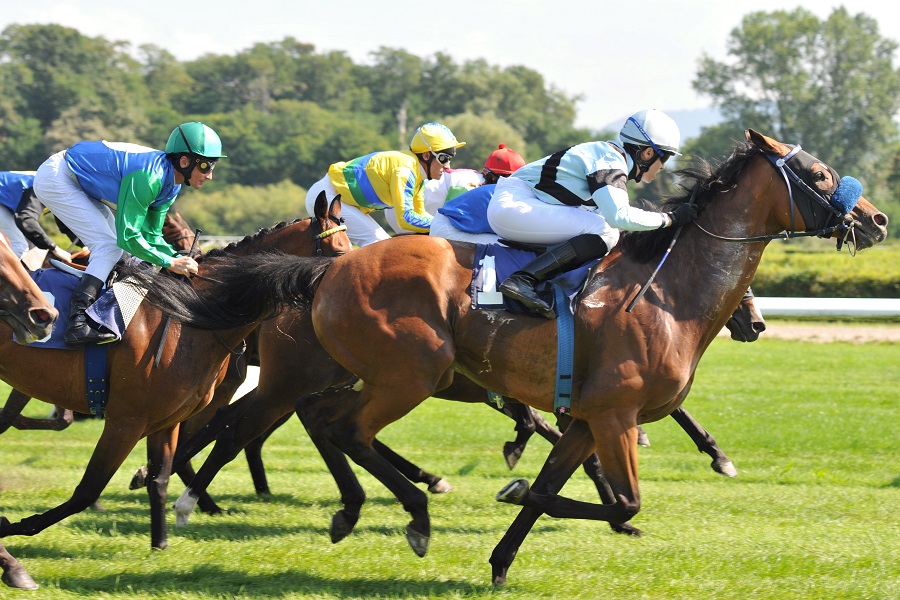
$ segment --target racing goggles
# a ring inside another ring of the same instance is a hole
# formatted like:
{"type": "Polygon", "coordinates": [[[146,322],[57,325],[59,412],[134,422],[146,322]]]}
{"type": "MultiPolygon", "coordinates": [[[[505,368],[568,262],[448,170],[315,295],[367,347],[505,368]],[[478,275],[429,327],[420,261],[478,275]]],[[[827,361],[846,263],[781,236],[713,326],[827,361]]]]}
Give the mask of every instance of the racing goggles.
{"type": "Polygon", "coordinates": [[[194,158],[194,162],[198,170],[204,175],[212,172],[216,165],[219,160],[215,160],[197,156],[194,158]]]}
{"type": "Polygon", "coordinates": [[[431,151],[431,154],[437,159],[440,164],[445,165],[451,162],[455,155],[455,149],[452,148],[438,152],[431,151]]]}

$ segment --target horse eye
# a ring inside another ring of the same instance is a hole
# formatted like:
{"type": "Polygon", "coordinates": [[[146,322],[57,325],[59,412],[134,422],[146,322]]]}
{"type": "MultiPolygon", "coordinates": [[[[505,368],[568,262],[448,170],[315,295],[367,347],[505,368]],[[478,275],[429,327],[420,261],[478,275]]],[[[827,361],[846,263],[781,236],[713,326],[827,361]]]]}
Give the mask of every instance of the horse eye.
{"type": "Polygon", "coordinates": [[[815,173],[814,174],[814,179],[817,181],[823,181],[827,178],[824,171],[820,171],[815,173]]]}

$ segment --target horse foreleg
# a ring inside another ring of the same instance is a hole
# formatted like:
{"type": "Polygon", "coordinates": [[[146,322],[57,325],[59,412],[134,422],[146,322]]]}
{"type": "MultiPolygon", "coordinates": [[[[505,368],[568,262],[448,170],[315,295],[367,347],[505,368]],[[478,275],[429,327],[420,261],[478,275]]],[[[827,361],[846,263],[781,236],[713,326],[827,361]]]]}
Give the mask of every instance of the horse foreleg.
{"type": "Polygon", "coordinates": [[[556,494],[568,480],[580,464],[584,462],[593,449],[593,441],[589,429],[586,424],[580,421],[575,421],[567,427],[566,431],[554,445],[534,483],[534,491],[529,491],[527,482],[521,479],[516,480],[504,487],[497,496],[497,500],[517,504],[524,507],[493,551],[489,561],[492,567],[492,581],[494,585],[505,585],[508,571],[521,545],[540,515],[546,512],[539,502],[535,502],[538,493],[546,495],[556,494]]]}
{"type": "Polygon", "coordinates": [[[0,542],[0,569],[2,569],[2,576],[0,576],[0,581],[12,588],[27,590],[31,591],[35,590],[39,587],[27,572],[21,565],[5,548],[0,542]]]}
{"type": "Polygon", "coordinates": [[[268,484],[264,464],[262,458],[262,448],[264,443],[273,432],[289,420],[291,413],[287,413],[280,418],[263,434],[255,438],[244,448],[244,452],[248,465],[255,490],[257,495],[267,495],[271,493],[268,484]]]}
{"type": "Polygon", "coordinates": [[[695,443],[699,451],[707,454],[713,459],[711,465],[713,470],[728,477],[734,477],[738,474],[732,462],[719,447],[711,434],[707,431],[683,408],[679,407],[669,415],[676,421],[695,443]]]}
{"type": "Polygon", "coordinates": [[[154,433],[147,437],[147,490],[149,498],[151,521],[151,547],[162,550],[167,548],[166,504],[168,483],[172,468],[172,462],[177,442],[179,424],[174,426],[154,433]]]}
{"type": "Polygon", "coordinates": [[[419,483],[426,484],[430,493],[447,493],[453,490],[451,486],[444,478],[425,471],[398,454],[377,439],[377,438],[373,440],[372,445],[376,452],[385,458],[402,474],[408,479],[414,483],[419,483]]]}
{"type": "Polygon", "coordinates": [[[44,513],[30,516],[16,523],[11,523],[4,517],[0,517],[0,538],[11,535],[34,535],[72,515],[85,510],[99,499],[100,494],[141,438],[144,430],[126,427],[121,420],[107,420],[102,433],[94,450],[81,480],[70,498],[58,506],[44,513]]]}

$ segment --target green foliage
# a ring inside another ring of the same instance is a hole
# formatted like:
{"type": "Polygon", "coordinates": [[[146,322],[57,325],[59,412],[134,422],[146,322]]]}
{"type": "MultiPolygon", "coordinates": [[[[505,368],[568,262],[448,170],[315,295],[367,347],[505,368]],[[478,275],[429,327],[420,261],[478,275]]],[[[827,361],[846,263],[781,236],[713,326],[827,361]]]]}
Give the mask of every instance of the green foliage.
{"type": "MultiPolygon", "coordinates": [[[[514,476],[534,481],[550,447],[535,436],[513,473],[507,470],[499,449],[513,434],[510,420],[483,406],[429,400],[378,436],[399,453],[451,481],[453,493],[429,496],[433,538],[427,556],[417,559],[402,537],[409,517],[383,485],[354,465],[368,498],[355,532],[337,545],[329,542],[328,525],[339,504],[337,488],[298,420],[292,419],[267,439],[265,453],[272,496],[256,497],[242,457],[225,466],[209,489],[226,513],[215,516],[193,514],[187,528],[177,528],[169,511],[169,549],[150,552],[147,492],[127,490],[132,471],[147,460],[143,442],[133,450],[99,499],[107,511],[78,513],[34,536],[5,537],[2,541],[42,586],[36,597],[58,600],[88,598],[285,598],[318,600],[336,598],[644,598],[648,599],[697,598],[780,600],[787,598],[900,598],[897,567],[900,562],[900,483],[890,466],[896,459],[896,439],[883,424],[897,423],[900,413],[895,392],[900,384],[896,344],[819,344],[767,339],[764,333],[759,342],[742,345],[717,337],[701,361],[686,407],[717,439],[740,470],[737,479],[722,479],[670,418],[647,426],[653,447],[639,449],[642,510],[632,522],[646,533],[638,539],[615,536],[603,522],[540,518],[519,551],[504,588],[490,586],[490,553],[520,510],[494,500],[495,493],[514,476]]],[[[64,502],[78,483],[104,423],[77,422],[64,432],[10,430],[0,436],[0,514],[15,521],[64,502]]],[[[561,493],[594,503],[598,494],[579,471],[561,493]]],[[[170,480],[168,508],[185,488],[175,476],[170,480]]],[[[30,416],[44,416],[50,407],[34,401],[28,408],[30,416]]],[[[0,586],[0,597],[15,597],[15,592],[0,586]]]]}
{"type": "MultiPolygon", "coordinates": [[[[442,122],[451,129],[459,140],[466,142],[466,146],[459,148],[451,166],[455,168],[469,168],[477,170],[482,169],[488,156],[497,148],[499,143],[503,143],[523,156],[528,161],[529,154],[526,142],[518,132],[510,125],[490,115],[477,115],[470,112],[445,118],[442,122]]],[[[539,157],[535,155],[532,160],[539,157]]]]}
{"type": "MultiPolygon", "coordinates": [[[[900,71],[892,65],[897,42],[880,37],[876,20],[863,14],[850,15],[844,7],[838,7],[824,20],[802,7],[792,11],[756,12],[746,15],[727,41],[730,62],[719,62],[704,54],[693,85],[697,91],[709,96],[722,111],[730,128],[738,132],[750,127],[787,143],[798,143],[842,173],[853,174],[871,188],[882,181],[893,153],[898,131],[893,118],[900,107],[900,71]]],[[[720,155],[721,130],[720,126],[709,132],[708,144],[696,147],[703,155],[720,155]]]]}
{"type": "Polygon", "coordinates": [[[756,296],[870,298],[900,298],[900,244],[882,244],[862,252],[856,257],[849,257],[846,248],[841,252],[835,252],[833,243],[814,239],[815,247],[811,244],[799,244],[795,241],[783,242],[771,242],[767,248],[752,284],[756,296]]]}
{"type": "Polygon", "coordinates": [[[286,179],[278,183],[262,186],[233,185],[215,191],[203,192],[188,190],[180,195],[175,207],[192,228],[201,228],[206,235],[250,235],[262,228],[271,226],[279,222],[308,217],[305,207],[306,190],[286,179]]]}

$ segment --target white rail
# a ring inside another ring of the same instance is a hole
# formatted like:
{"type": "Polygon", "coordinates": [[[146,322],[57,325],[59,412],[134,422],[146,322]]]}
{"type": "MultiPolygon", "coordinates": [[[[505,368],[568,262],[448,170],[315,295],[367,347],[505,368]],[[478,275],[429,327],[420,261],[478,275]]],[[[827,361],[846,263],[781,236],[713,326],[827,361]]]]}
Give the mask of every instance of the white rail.
{"type": "Polygon", "coordinates": [[[900,299],[894,298],[804,298],[782,297],[755,297],[754,302],[765,317],[773,316],[834,317],[842,316],[851,317],[893,317],[900,316],[900,299]]]}

